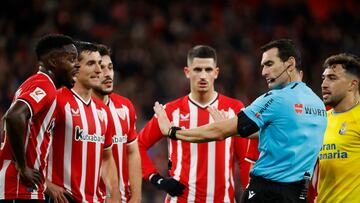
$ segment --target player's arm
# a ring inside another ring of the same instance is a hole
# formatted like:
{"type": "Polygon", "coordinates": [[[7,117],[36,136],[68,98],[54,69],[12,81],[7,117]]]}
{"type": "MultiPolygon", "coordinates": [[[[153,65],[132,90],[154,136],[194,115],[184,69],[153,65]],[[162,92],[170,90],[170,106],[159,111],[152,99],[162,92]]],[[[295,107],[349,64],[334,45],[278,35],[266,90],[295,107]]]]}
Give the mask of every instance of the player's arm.
{"type": "Polygon", "coordinates": [[[111,146],[103,151],[101,170],[101,177],[103,181],[105,184],[106,188],[108,188],[110,193],[110,198],[107,198],[106,202],[119,202],[120,200],[120,196],[118,182],[118,177],[116,171],[117,171],[115,162],[113,156],[111,146]]]}
{"type": "Polygon", "coordinates": [[[127,153],[128,167],[129,179],[130,185],[131,197],[129,202],[141,202],[141,189],[142,181],[141,164],[141,160],[137,140],[134,140],[134,141],[128,144],[127,145],[127,153]]]}
{"type": "Polygon", "coordinates": [[[29,106],[24,102],[20,100],[16,100],[6,113],[4,117],[5,129],[9,143],[11,146],[12,152],[16,165],[16,167],[24,181],[34,188],[38,185],[40,185],[42,181],[41,174],[39,171],[32,169],[26,166],[26,160],[24,140],[27,129],[27,124],[31,116],[31,110],[29,106]]]}
{"type": "Polygon", "coordinates": [[[223,120],[209,124],[196,128],[184,130],[180,130],[176,128],[172,128],[172,125],[169,120],[164,110],[163,106],[156,102],[154,108],[154,110],[158,118],[160,128],[162,133],[169,136],[176,139],[192,142],[206,142],[218,140],[223,140],[231,136],[238,134],[243,137],[246,137],[258,131],[259,129],[257,125],[241,111],[238,116],[225,120],[223,120]]]}
{"type": "Polygon", "coordinates": [[[172,196],[178,196],[182,194],[185,187],[183,184],[171,177],[169,178],[165,178],[159,174],[158,170],[155,168],[149,155],[147,152],[149,148],[150,148],[162,138],[164,137],[160,130],[157,119],[154,116],[146,125],[141,131],[138,136],[139,151],[140,151],[142,169],[143,177],[151,182],[157,189],[165,191],[172,196]]]}

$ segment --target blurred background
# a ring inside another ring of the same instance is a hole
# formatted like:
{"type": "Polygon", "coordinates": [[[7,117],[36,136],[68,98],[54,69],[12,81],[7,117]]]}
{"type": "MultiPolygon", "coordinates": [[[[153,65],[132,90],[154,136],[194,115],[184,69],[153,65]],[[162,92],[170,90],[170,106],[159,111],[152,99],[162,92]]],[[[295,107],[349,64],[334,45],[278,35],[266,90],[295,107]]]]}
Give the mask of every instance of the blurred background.
{"type": "MultiPolygon", "coordinates": [[[[112,59],[115,65],[115,92],[130,98],[136,107],[138,132],[153,115],[152,105],[157,100],[164,103],[189,93],[189,84],[183,73],[183,68],[186,64],[186,54],[191,47],[198,44],[209,44],[217,50],[220,76],[216,83],[216,89],[223,94],[242,100],[244,104],[248,104],[258,96],[268,90],[261,75],[260,63],[261,57],[260,46],[274,39],[289,38],[296,42],[302,52],[304,80],[319,96],[323,61],[330,55],[342,52],[348,52],[360,55],[360,3],[355,0],[303,0],[266,0],[228,0],[172,1],[160,0],[148,1],[74,0],[15,0],[2,2],[0,10],[0,117],[5,113],[18,86],[28,77],[37,71],[36,58],[34,52],[34,46],[39,37],[47,33],[61,33],[69,35],[76,39],[93,42],[103,43],[111,47],[113,51],[112,59]]],[[[166,174],[167,160],[167,150],[163,141],[150,151],[158,168],[166,174]]],[[[158,192],[150,185],[145,183],[143,202],[163,202],[164,193],[158,192]]]]}

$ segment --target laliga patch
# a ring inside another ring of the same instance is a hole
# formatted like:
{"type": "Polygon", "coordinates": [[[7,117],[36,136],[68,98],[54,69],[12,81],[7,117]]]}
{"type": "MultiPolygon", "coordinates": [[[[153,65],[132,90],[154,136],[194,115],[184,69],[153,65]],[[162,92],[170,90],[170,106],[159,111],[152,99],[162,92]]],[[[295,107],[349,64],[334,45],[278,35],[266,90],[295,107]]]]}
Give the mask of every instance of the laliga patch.
{"type": "Polygon", "coordinates": [[[36,89],[31,93],[30,94],[30,95],[38,104],[46,95],[46,94],[44,90],[38,87],[36,87],[36,89]]]}

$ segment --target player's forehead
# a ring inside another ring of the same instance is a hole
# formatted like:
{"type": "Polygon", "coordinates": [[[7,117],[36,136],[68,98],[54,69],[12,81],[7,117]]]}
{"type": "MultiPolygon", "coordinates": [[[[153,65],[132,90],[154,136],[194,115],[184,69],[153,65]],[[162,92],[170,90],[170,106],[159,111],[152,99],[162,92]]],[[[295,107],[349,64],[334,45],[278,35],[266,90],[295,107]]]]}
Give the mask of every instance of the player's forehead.
{"type": "Polygon", "coordinates": [[[86,61],[84,62],[92,60],[98,61],[101,61],[101,57],[99,52],[97,51],[90,51],[84,50],[86,51],[82,51],[80,54],[80,58],[81,60],[79,61],[86,61]]]}
{"type": "Polygon", "coordinates": [[[200,67],[198,68],[205,67],[203,68],[210,67],[214,67],[216,66],[214,58],[200,58],[196,57],[191,61],[193,62],[189,65],[192,67],[200,67]]]}
{"type": "Polygon", "coordinates": [[[101,57],[101,64],[104,65],[108,65],[112,64],[112,60],[111,60],[110,56],[106,55],[102,56],[101,57]]]}
{"type": "Polygon", "coordinates": [[[329,67],[325,68],[322,75],[325,76],[335,75],[336,76],[341,76],[345,75],[346,71],[342,66],[341,64],[335,64],[329,67]]]}

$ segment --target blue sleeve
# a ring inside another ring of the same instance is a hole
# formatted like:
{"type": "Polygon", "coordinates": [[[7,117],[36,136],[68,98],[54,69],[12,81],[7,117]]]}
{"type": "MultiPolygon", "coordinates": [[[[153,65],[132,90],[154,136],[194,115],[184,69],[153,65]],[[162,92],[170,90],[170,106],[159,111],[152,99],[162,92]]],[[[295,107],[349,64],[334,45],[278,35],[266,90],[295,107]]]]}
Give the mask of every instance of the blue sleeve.
{"type": "Polygon", "coordinates": [[[269,92],[259,97],[250,105],[243,110],[246,115],[247,116],[253,121],[256,123],[259,128],[261,128],[268,124],[270,121],[274,119],[277,114],[281,111],[282,97],[278,92],[274,93],[273,92],[269,92]]]}

